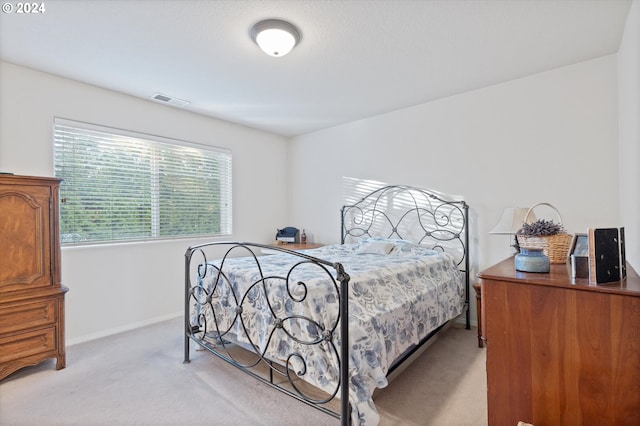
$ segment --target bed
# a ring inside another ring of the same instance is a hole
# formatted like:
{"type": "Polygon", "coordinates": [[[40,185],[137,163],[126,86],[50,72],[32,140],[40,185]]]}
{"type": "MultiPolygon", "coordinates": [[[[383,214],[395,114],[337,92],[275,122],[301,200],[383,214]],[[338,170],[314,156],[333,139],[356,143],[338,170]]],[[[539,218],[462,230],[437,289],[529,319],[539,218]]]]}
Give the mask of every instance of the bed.
{"type": "Polygon", "coordinates": [[[469,255],[468,205],[464,201],[420,188],[394,185],[376,189],[357,202],[341,207],[341,242],[312,250],[292,251],[285,248],[246,242],[215,242],[189,247],[185,254],[185,324],[184,363],[190,362],[190,342],[232,364],[245,372],[293,397],[340,419],[342,424],[377,424],[379,419],[373,399],[374,390],[388,385],[388,376],[447,324],[464,314],[469,329],[469,255]],[[266,249],[277,254],[262,254],[266,249]]]}

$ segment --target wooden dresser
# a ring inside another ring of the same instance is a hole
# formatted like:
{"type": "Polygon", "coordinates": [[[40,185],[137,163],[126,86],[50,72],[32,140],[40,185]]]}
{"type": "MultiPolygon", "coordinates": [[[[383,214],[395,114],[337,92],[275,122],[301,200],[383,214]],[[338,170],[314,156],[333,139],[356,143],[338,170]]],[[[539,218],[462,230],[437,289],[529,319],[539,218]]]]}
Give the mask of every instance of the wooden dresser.
{"type": "Polygon", "coordinates": [[[550,273],[527,273],[514,271],[514,259],[510,258],[480,273],[487,356],[488,424],[494,426],[508,425],[513,426],[522,421],[538,426],[577,425],[640,425],[640,277],[629,266],[626,280],[605,285],[589,285],[588,279],[571,278],[569,265],[552,264],[550,273]]]}
{"type": "Polygon", "coordinates": [[[56,369],[65,368],[64,313],[64,296],[68,289],[61,285],[59,227],[59,189],[60,179],[7,175],[2,174],[0,178],[0,380],[24,366],[35,365],[48,358],[56,358],[56,369]]]}

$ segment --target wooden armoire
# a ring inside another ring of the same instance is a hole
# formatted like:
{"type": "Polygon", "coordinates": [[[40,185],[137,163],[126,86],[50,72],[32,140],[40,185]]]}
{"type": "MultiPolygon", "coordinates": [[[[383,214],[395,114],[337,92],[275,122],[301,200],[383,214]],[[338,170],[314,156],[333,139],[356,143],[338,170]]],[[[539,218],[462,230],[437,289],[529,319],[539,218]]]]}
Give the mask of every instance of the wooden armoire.
{"type": "Polygon", "coordinates": [[[65,368],[64,311],[64,297],[68,289],[61,284],[59,221],[59,191],[60,179],[0,174],[0,380],[23,367],[35,365],[49,358],[56,358],[56,369],[65,368]]]}

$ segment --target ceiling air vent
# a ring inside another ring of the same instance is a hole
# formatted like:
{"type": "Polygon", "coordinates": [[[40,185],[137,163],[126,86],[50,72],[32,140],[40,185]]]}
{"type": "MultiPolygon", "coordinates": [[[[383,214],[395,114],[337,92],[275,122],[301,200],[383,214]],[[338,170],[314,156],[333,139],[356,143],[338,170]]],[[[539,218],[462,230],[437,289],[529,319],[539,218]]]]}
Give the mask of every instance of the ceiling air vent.
{"type": "Polygon", "coordinates": [[[189,101],[182,100],[177,98],[173,98],[169,96],[159,93],[157,93],[152,96],[152,100],[153,99],[162,103],[170,104],[170,105],[178,107],[184,107],[190,103],[189,101]]]}

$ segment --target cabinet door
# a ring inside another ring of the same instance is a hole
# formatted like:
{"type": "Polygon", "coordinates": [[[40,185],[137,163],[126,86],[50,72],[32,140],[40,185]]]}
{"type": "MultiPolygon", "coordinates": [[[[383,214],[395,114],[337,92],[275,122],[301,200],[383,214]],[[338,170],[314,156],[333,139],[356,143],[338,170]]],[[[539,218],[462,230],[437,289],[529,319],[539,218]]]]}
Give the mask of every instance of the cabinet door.
{"type": "Polygon", "coordinates": [[[539,426],[555,425],[614,426],[640,425],[640,297],[533,284],[485,280],[482,295],[486,310],[488,415],[490,426],[516,425],[520,420],[539,426]]]}
{"type": "Polygon", "coordinates": [[[51,262],[51,224],[50,220],[51,198],[51,187],[47,186],[11,185],[0,185],[0,293],[5,292],[44,287],[52,285],[51,262]]]}

